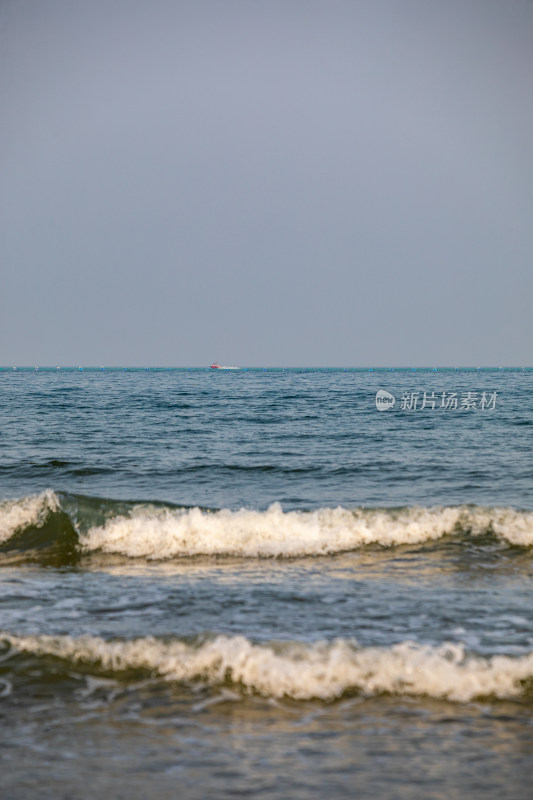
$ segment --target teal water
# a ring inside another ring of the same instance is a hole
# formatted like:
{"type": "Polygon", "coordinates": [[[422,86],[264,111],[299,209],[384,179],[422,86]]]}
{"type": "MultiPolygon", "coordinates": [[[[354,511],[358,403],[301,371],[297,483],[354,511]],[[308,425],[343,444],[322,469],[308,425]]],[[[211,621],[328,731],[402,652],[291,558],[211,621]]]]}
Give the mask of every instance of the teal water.
{"type": "Polygon", "coordinates": [[[531,573],[533,545],[533,372],[529,369],[332,369],[78,368],[5,368],[0,371],[0,686],[2,785],[5,797],[126,797],[347,797],[526,797],[532,752],[533,638],[531,573]],[[394,395],[394,407],[379,412],[375,400],[379,389],[394,395]]]}

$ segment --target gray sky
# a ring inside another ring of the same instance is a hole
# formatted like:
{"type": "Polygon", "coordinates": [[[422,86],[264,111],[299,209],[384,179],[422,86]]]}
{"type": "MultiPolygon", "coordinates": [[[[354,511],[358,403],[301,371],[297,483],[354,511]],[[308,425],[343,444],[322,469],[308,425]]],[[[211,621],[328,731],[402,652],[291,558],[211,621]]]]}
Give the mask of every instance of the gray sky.
{"type": "Polygon", "coordinates": [[[203,365],[213,359],[241,365],[533,365],[533,3],[527,0],[348,0],[0,0],[0,364],[203,365]]]}

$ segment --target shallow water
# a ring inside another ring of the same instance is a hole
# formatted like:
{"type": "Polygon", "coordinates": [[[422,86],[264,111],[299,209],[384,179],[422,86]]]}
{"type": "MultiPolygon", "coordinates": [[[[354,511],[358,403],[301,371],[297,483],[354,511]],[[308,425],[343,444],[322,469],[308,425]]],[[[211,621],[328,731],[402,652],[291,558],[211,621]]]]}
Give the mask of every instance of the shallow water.
{"type": "Polygon", "coordinates": [[[365,796],[413,798],[526,796],[533,745],[533,640],[531,572],[533,539],[532,372],[523,370],[349,371],[66,370],[0,371],[2,426],[0,442],[0,692],[2,784],[5,797],[147,797],[280,797],[365,796]],[[476,409],[441,408],[443,394],[476,392],[476,409]],[[379,388],[395,394],[395,407],[381,414],[374,401],[379,388]],[[419,391],[417,409],[401,408],[401,397],[419,391]],[[481,393],[497,394],[495,408],[480,408],[481,393]]]}

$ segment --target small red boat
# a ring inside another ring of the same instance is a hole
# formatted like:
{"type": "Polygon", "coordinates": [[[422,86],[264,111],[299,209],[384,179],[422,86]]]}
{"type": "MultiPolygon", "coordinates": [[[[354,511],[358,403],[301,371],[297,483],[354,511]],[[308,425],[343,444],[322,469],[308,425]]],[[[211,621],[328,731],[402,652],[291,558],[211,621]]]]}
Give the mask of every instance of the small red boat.
{"type": "Polygon", "coordinates": [[[213,362],[210,366],[211,369],[232,370],[238,370],[242,369],[240,367],[230,366],[225,366],[221,365],[217,362],[213,362]]]}

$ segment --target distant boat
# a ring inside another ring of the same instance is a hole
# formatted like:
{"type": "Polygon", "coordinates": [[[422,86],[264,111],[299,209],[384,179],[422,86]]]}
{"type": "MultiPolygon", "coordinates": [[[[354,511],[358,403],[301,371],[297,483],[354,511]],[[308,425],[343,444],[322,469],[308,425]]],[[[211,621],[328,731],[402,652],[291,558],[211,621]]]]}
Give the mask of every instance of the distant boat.
{"type": "Polygon", "coordinates": [[[217,363],[219,362],[213,362],[210,366],[211,369],[233,370],[238,370],[242,369],[240,367],[230,366],[223,366],[219,364],[217,363]]]}

